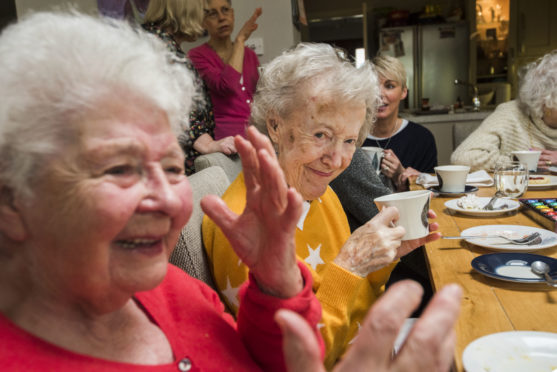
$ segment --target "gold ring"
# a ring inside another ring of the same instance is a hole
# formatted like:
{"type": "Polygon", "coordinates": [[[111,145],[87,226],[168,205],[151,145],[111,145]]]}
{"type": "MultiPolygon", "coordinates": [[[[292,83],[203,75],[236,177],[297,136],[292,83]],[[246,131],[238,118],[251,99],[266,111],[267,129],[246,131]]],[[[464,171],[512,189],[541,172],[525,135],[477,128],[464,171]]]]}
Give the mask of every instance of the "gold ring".
{"type": "Polygon", "coordinates": [[[551,166],[552,165],[552,161],[549,161],[549,160],[545,162],[547,166],[551,166]]]}

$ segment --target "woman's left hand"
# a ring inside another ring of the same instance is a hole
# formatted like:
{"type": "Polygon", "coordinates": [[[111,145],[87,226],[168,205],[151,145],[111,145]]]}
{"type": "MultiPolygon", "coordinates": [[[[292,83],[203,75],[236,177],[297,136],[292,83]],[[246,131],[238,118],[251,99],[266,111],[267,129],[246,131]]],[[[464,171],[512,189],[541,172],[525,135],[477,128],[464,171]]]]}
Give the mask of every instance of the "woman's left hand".
{"type": "Polygon", "coordinates": [[[381,172],[387,177],[394,181],[397,181],[400,175],[404,172],[404,168],[395,153],[390,149],[384,149],[384,155],[381,162],[381,172]]]}
{"type": "Polygon", "coordinates": [[[535,150],[540,150],[541,152],[540,157],[538,163],[538,167],[541,168],[547,168],[553,166],[557,166],[557,151],[552,150],[540,149],[532,149],[535,150]]]}
{"type": "Polygon", "coordinates": [[[302,197],[294,188],[288,187],[272,146],[268,138],[253,127],[248,127],[246,140],[239,136],[235,136],[235,145],[241,158],[246,187],[246,207],[241,215],[237,215],[229,209],[223,200],[214,195],[205,197],[201,202],[202,209],[216,223],[226,236],[238,256],[249,268],[262,291],[276,297],[287,298],[294,296],[303,289],[303,279],[299,270],[295,253],[295,228],[302,211],[302,197]]]}

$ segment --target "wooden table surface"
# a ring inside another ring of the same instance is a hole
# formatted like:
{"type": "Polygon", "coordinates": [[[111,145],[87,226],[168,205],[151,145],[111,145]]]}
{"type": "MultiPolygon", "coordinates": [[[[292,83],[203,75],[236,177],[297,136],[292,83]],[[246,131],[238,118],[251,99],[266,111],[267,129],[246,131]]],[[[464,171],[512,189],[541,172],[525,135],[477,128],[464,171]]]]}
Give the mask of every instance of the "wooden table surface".
{"type": "MultiPolygon", "coordinates": [[[[449,283],[457,283],[463,288],[463,297],[460,317],[456,325],[457,339],[454,370],[463,371],[462,354],[467,344],[482,336],[499,332],[518,330],[557,332],[557,289],[541,284],[513,283],[490,278],[475,272],[471,266],[472,259],[479,255],[496,252],[467,243],[462,240],[453,240],[441,239],[426,245],[426,252],[432,284],[435,291],[449,283]]],[[[431,208],[436,211],[439,228],[443,235],[459,235],[464,230],[473,226],[499,224],[522,225],[542,227],[520,211],[500,216],[487,218],[461,215],[447,209],[443,204],[452,198],[437,196],[432,199],[431,208]]],[[[557,198],[557,189],[529,191],[522,198],[557,198]]],[[[557,258],[557,247],[539,250],[533,253],[557,258]]],[[[479,188],[477,196],[493,196],[494,188],[479,188]]]]}

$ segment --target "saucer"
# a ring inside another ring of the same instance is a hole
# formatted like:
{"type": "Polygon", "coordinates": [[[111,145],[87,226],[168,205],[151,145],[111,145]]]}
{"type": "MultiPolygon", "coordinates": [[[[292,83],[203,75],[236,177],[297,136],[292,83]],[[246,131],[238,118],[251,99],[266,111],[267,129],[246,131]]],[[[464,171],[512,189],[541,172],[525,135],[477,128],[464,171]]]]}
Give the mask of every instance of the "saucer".
{"type": "Polygon", "coordinates": [[[472,268],[481,274],[496,279],[506,281],[522,283],[544,283],[545,280],[531,271],[530,266],[535,261],[541,261],[546,263],[550,269],[549,276],[554,276],[557,271],[557,259],[541,255],[525,253],[516,253],[498,253],[486,254],[478,256],[471,261],[472,268]]]}
{"type": "Polygon", "coordinates": [[[432,186],[426,189],[440,195],[453,196],[460,196],[466,194],[472,193],[478,191],[478,187],[469,185],[465,185],[465,190],[462,192],[451,192],[441,191],[439,187],[440,186],[432,186]]]}

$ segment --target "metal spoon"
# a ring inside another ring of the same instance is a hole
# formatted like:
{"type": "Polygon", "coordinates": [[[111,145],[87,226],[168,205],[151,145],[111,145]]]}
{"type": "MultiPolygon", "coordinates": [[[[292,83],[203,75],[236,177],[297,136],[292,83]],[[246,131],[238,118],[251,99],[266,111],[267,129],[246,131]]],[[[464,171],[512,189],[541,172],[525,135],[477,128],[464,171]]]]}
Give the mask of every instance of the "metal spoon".
{"type": "Polygon", "coordinates": [[[502,196],[503,195],[499,192],[501,191],[496,191],[496,192],[492,198],[489,201],[482,209],[485,210],[494,210],[494,207],[493,207],[496,200],[502,196]]]}
{"type": "Polygon", "coordinates": [[[553,280],[549,275],[548,273],[550,269],[548,264],[544,262],[540,261],[534,261],[531,265],[531,269],[535,274],[540,276],[544,278],[547,284],[553,287],[557,287],[557,281],[553,280]]]}

